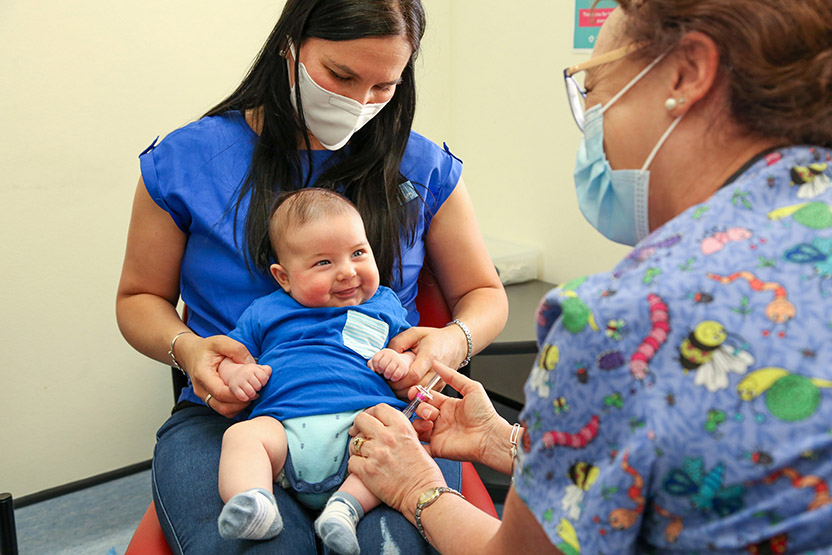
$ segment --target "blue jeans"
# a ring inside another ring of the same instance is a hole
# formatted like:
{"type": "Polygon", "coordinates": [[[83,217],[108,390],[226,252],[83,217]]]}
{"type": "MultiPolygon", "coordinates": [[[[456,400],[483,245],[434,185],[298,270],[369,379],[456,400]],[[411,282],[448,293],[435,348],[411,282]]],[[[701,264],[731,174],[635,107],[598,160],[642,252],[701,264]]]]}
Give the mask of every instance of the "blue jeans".
{"type": "MultiPolygon", "coordinates": [[[[290,553],[297,555],[328,553],[315,535],[313,525],[316,515],[306,509],[284,490],[275,485],[274,492],[285,529],[276,537],[268,541],[224,540],[219,536],[217,520],[223,505],[218,492],[218,470],[223,432],[234,422],[205,407],[196,406],[182,409],[173,414],[158,431],[152,469],[153,495],[159,520],[171,550],[177,554],[233,554],[290,553]]],[[[362,555],[378,553],[436,553],[423,539],[414,526],[398,512],[382,504],[368,513],[356,528],[362,555]]],[[[458,490],[461,486],[461,468],[458,462],[437,460],[449,486],[458,490]]]]}

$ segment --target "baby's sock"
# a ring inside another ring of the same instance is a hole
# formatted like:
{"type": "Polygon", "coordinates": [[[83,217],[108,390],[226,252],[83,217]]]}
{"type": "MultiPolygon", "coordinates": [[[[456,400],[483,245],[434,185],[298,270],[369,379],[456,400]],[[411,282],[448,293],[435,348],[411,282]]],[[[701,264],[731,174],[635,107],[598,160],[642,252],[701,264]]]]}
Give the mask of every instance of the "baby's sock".
{"type": "Polygon", "coordinates": [[[220,536],[225,539],[268,539],[276,536],[282,531],[283,523],[274,498],[273,493],[261,488],[257,488],[235,495],[224,505],[218,520],[218,524],[220,536]]]}
{"type": "Polygon", "coordinates": [[[345,492],[337,492],[332,495],[320,516],[315,522],[315,530],[326,546],[343,555],[358,555],[360,551],[356,534],[356,526],[364,514],[363,508],[354,496],[345,492]]]}

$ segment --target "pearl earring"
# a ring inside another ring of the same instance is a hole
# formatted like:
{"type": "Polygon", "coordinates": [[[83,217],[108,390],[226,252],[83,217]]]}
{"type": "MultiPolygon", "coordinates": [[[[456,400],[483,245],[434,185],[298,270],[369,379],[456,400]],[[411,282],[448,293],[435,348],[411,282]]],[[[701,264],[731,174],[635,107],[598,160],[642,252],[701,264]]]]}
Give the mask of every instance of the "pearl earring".
{"type": "Polygon", "coordinates": [[[686,99],[682,98],[676,99],[671,97],[665,101],[664,105],[667,110],[671,111],[683,104],[684,104],[685,100],[686,99]]]}

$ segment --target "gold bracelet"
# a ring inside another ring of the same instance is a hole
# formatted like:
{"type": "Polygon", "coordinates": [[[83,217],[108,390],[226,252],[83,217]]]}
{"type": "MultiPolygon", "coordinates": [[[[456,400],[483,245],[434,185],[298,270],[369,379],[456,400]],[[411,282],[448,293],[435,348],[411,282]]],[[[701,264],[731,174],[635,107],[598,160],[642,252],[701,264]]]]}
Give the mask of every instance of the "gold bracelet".
{"type": "Polygon", "coordinates": [[[522,429],[521,424],[515,423],[512,428],[509,441],[511,445],[510,449],[511,459],[511,468],[510,472],[511,484],[514,480],[514,474],[515,464],[517,452],[517,445],[520,433],[522,429]]]}
{"type": "Polygon", "coordinates": [[[188,375],[177,360],[174,354],[174,347],[175,343],[180,336],[190,333],[195,333],[190,330],[186,330],[178,333],[173,337],[170,344],[170,348],[168,353],[172,361],[172,365],[183,373],[187,378],[188,375]]]}

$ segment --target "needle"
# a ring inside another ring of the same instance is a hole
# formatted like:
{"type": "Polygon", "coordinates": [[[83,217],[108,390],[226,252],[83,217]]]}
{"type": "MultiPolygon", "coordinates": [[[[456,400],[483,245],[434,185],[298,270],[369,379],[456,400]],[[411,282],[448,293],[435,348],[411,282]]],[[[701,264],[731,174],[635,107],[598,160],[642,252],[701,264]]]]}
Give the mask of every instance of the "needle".
{"type": "Polygon", "coordinates": [[[415,398],[410,403],[402,412],[409,418],[411,418],[415,412],[419,404],[425,400],[429,400],[433,398],[431,391],[438,383],[441,379],[439,375],[435,374],[426,387],[420,386],[422,385],[417,386],[418,391],[415,398]]]}

